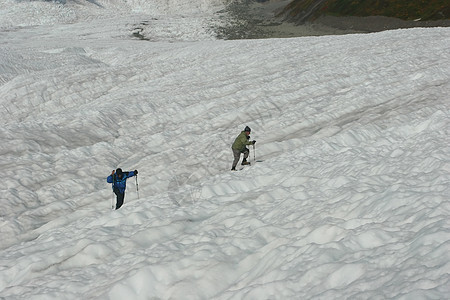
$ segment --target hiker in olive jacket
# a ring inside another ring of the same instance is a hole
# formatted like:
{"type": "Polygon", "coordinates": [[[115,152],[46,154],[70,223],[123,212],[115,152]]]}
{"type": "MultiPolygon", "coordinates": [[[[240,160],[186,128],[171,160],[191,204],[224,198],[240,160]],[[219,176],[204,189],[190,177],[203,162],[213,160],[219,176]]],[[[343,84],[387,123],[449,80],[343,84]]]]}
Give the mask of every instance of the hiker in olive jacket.
{"type": "Polygon", "coordinates": [[[249,142],[251,129],[247,126],[246,126],[244,130],[238,136],[235,140],[232,146],[233,156],[234,154],[234,160],[232,166],[232,171],[235,171],[236,166],[239,161],[241,153],[245,154],[243,160],[241,164],[244,165],[248,165],[251,163],[247,161],[247,159],[249,155],[249,149],[245,146],[254,144],[257,142],[254,140],[249,142]]]}

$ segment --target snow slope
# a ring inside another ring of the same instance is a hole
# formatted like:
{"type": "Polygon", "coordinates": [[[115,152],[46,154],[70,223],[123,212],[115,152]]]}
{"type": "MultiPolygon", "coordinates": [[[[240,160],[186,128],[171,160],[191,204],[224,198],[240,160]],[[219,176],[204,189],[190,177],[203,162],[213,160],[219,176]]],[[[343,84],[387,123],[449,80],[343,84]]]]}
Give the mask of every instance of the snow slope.
{"type": "Polygon", "coordinates": [[[29,2],[2,2],[0,34],[0,167],[2,171],[0,226],[0,299],[436,299],[446,299],[450,293],[450,165],[449,102],[450,80],[450,30],[446,28],[400,30],[371,34],[258,40],[216,41],[212,31],[188,25],[214,22],[216,6],[204,1],[193,2],[188,16],[180,17],[185,8],[178,2],[149,2],[160,9],[133,14],[139,7],[135,1],[131,9],[115,12],[113,1],[77,3],[29,2]],[[237,173],[229,171],[232,159],[231,142],[247,124],[253,129],[252,138],[258,141],[249,158],[259,161],[237,173]],[[129,179],[124,207],[111,212],[112,191],[105,179],[117,166],[127,170],[139,169],[138,189],[134,178],[129,179]],[[58,7],[84,17],[49,19],[34,8],[39,5],[58,7]],[[137,23],[151,22],[150,42],[132,38],[137,23]],[[12,25],[20,16],[25,20],[35,12],[37,17],[24,27],[12,25]],[[198,17],[193,11],[202,6],[205,13],[198,17]]]}

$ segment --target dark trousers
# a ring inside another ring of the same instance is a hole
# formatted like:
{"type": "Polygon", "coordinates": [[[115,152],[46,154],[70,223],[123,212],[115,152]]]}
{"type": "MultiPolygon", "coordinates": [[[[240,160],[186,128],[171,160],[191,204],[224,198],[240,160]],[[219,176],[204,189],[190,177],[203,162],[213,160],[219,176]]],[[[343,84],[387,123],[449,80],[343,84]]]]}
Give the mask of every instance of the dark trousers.
{"type": "Polygon", "coordinates": [[[120,193],[119,189],[115,188],[114,191],[114,192],[116,195],[117,200],[116,203],[116,210],[120,208],[123,204],[124,200],[125,192],[124,193],[120,193]]]}
{"type": "Polygon", "coordinates": [[[243,151],[232,149],[233,151],[234,159],[232,164],[232,168],[235,168],[238,163],[239,162],[241,153],[245,154],[244,155],[244,159],[246,160],[247,159],[249,155],[249,151],[248,148],[244,148],[246,149],[243,151]]]}

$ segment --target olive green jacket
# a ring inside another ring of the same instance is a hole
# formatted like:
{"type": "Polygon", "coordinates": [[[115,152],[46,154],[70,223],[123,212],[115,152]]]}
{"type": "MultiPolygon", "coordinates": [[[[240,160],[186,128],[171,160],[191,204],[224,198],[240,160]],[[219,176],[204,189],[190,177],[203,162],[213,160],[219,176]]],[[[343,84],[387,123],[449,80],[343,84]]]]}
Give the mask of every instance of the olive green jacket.
{"type": "Polygon", "coordinates": [[[233,151],[234,150],[238,150],[242,152],[245,151],[247,145],[251,145],[252,143],[252,142],[248,140],[245,131],[242,131],[235,140],[232,146],[233,151]]]}

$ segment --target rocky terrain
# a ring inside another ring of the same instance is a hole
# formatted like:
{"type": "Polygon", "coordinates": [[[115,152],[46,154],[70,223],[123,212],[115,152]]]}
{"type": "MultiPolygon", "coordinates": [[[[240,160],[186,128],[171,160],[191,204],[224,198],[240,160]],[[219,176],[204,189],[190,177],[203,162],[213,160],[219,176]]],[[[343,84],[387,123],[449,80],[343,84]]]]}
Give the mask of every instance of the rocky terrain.
{"type": "Polygon", "coordinates": [[[450,27],[450,19],[429,21],[411,20],[404,20],[396,18],[383,16],[336,16],[323,14],[319,16],[314,15],[314,9],[325,1],[321,0],[313,1],[309,9],[300,13],[294,17],[286,13],[286,8],[293,1],[289,0],[242,0],[244,1],[233,2],[228,6],[228,10],[232,17],[231,23],[219,29],[219,37],[227,39],[268,38],[278,37],[280,38],[304,36],[330,35],[339,34],[376,32],[401,28],[424,27],[450,27]]]}

